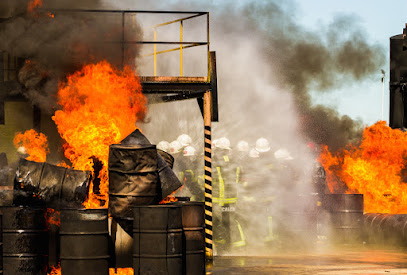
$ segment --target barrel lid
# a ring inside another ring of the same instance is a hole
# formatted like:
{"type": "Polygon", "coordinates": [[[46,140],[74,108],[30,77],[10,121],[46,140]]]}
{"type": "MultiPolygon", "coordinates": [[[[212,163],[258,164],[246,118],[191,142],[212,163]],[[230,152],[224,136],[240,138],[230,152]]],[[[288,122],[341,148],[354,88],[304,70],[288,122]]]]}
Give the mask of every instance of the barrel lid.
{"type": "Polygon", "coordinates": [[[180,205],[176,205],[171,203],[172,204],[167,204],[151,205],[143,205],[133,206],[133,208],[162,208],[178,208],[182,207],[180,205]]]}

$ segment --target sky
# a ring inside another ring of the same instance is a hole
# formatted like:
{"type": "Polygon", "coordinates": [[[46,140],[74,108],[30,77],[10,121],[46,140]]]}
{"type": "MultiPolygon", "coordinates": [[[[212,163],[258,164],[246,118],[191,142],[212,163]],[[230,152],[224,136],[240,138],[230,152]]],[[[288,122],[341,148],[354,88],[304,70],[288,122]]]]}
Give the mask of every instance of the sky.
{"type": "MultiPolygon", "coordinates": [[[[386,73],[384,91],[384,120],[389,121],[389,38],[394,35],[401,34],[407,20],[407,1],[395,0],[388,1],[374,0],[365,1],[359,0],[324,1],[322,0],[298,0],[298,22],[312,29],[316,29],[320,25],[327,25],[336,15],[352,15],[357,17],[360,25],[366,32],[371,41],[381,44],[385,50],[387,60],[383,69],[386,73]]],[[[381,82],[382,73],[379,69],[376,77],[359,82],[349,83],[348,87],[332,91],[331,93],[314,97],[315,102],[330,106],[336,109],[339,113],[347,115],[354,119],[361,119],[364,124],[370,125],[382,119],[382,94],[383,86],[381,82]]]]}

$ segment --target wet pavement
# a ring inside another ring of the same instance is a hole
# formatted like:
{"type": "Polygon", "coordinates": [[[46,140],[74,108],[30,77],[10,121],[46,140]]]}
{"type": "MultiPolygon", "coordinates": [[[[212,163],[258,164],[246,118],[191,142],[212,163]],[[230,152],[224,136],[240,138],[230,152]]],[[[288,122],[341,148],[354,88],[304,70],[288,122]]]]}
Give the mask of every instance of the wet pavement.
{"type": "Polygon", "coordinates": [[[357,248],[343,248],[336,250],[301,253],[292,253],[288,252],[263,256],[218,256],[214,257],[212,266],[207,265],[206,272],[207,275],[234,274],[407,274],[407,250],[359,247],[357,248]]]}

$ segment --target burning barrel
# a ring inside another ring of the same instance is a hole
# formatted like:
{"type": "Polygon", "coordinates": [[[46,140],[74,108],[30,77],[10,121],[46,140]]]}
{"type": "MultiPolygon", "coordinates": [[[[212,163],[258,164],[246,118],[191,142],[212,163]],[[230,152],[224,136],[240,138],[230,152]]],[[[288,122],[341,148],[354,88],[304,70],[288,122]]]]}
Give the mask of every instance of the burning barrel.
{"type": "Polygon", "coordinates": [[[205,274],[205,240],[204,223],[205,225],[204,216],[204,203],[202,202],[179,201],[175,205],[180,205],[182,210],[183,241],[184,249],[184,273],[190,275],[200,275],[205,274]]]}
{"type": "Polygon", "coordinates": [[[344,245],[362,243],[363,231],[363,226],[364,218],[363,213],[364,207],[362,194],[327,194],[324,198],[324,207],[330,213],[331,233],[331,240],[336,243],[344,245]]]}
{"type": "Polygon", "coordinates": [[[108,232],[108,213],[107,209],[63,209],[61,213],[60,242],[61,256],[60,254],[61,264],[61,272],[65,275],[93,275],[109,275],[109,265],[108,232]]]}
{"type": "Polygon", "coordinates": [[[6,206],[0,208],[3,215],[3,265],[5,274],[31,275],[34,274],[46,274],[48,247],[48,236],[46,228],[45,209],[39,208],[35,208],[6,206]]]}
{"type": "Polygon", "coordinates": [[[181,207],[176,205],[167,205],[162,205],[140,206],[134,207],[133,240],[133,262],[134,274],[175,275],[182,274],[183,269],[182,260],[182,218],[181,207]]]}

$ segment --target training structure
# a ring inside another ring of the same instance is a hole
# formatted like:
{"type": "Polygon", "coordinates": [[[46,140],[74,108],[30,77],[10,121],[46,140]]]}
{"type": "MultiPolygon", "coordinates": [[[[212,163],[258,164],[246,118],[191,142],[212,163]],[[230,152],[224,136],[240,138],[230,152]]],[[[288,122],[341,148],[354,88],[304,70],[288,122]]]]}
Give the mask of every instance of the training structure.
{"type": "MultiPolygon", "coordinates": [[[[122,67],[125,65],[126,51],[129,47],[152,46],[153,51],[144,55],[153,57],[153,76],[140,76],[143,92],[148,98],[150,104],[185,100],[190,99],[196,99],[204,120],[204,131],[205,151],[204,158],[205,166],[204,170],[205,178],[205,211],[206,255],[207,259],[211,259],[213,255],[212,244],[212,187],[211,158],[211,122],[218,122],[218,112],[216,62],[216,53],[210,50],[209,31],[210,31],[209,12],[191,11],[156,11],[134,10],[58,9],[53,9],[48,11],[55,15],[67,13],[77,13],[110,17],[115,17],[121,21],[121,41],[107,41],[107,43],[116,43],[121,55],[122,67]],[[152,15],[175,18],[166,22],[159,22],[151,27],[154,39],[150,41],[144,40],[128,40],[126,32],[129,22],[139,15],[147,16],[152,15]],[[184,63],[188,49],[197,47],[205,48],[206,56],[207,72],[204,76],[184,77],[184,63]],[[167,53],[179,52],[179,66],[180,70],[178,76],[157,76],[159,58],[167,53]],[[186,27],[185,23],[197,18],[204,22],[206,30],[206,37],[201,41],[184,41],[184,34],[186,27]],[[171,41],[164,39],[160,41],[158,30],[168,27],[179,26],[179,37],[171,41]]],[[[21,85],[18,81],[19,70],[24,66],[25,59],[3,52],[0,56],[0,79],[1,93],[7,96],[0,98],[0,130],[11,134],[0,138],[0,153],[4,151],[13,162],[18,158],[15,151],[12,141],[15,132],[31,129],[44,132],[48,137],[57,139],[57,131],[47,133],[52,127],[52,120],[36,106],[32,106],[21,94],[10,91],[21,90],[21,85]],[[21,112],[27,119],[15,123],[10,120],[17,119],[15,114],[21,112]]],[[[12,191],[12,187],[9,182],[1,182],[0,190],[12,191]]],[[[9,20],[7,18],[2,18],[0,22],[9,20]]],[[[57,149],[60,144],[54,145],[57,149]]]]}

